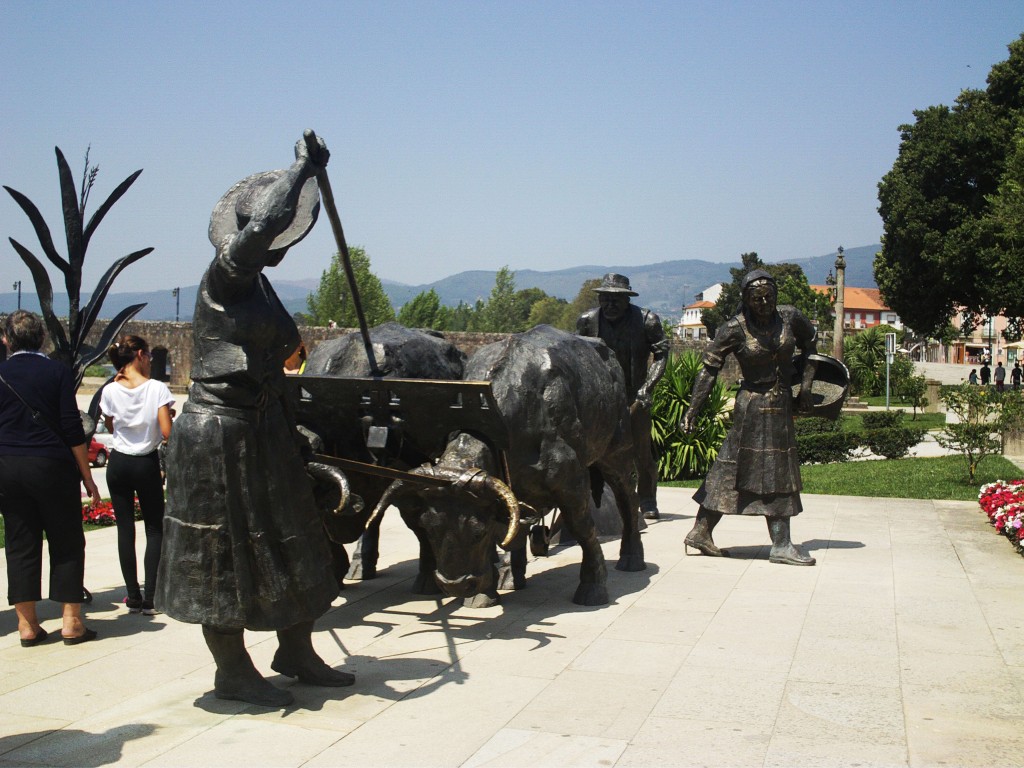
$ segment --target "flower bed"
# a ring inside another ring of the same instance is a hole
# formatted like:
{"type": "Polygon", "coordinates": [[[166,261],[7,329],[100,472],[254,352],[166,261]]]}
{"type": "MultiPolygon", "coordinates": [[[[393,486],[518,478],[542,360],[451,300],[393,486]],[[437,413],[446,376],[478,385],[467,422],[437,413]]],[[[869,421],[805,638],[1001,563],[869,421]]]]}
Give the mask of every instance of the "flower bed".
{"type": "Polygon", "coordinates": [[[1024,555],[1024,480],[1008,482],[1000,480],[980,487],[979,504],[997,531],[1008,538],[1019,554],[1024,555]]]}
{"type": "MultiPolygon", "coordinates": [[[[109,500],[104,500],[97,505],[87,504],[83,504],[82,511],[82,517],[83,523],[101,526],[111,526],[116,524],[116,520],[112,504],[109,500]]],[[[134,516],[136,520],[142,520],[138,499],[134,498],[134,516]]]]}

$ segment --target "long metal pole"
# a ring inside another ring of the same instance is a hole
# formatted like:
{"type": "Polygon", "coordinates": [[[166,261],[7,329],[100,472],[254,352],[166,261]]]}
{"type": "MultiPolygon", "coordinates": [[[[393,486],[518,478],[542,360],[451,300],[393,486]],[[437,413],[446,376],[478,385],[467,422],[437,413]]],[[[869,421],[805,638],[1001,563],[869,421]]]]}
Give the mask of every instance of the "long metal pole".
{"type": "MultiPolygon", "coordinates": [[[[371,376],[381,376],[375,357],[352,266],[351,260],[326,168],[322,168],[316,175],[325,209],[338,247],[351,293],[370,368],[371,376]]],[[[317,139],[313,131],[307,129],[304,133],[306,144],[311,153],[315,151],[317,139]]]]}

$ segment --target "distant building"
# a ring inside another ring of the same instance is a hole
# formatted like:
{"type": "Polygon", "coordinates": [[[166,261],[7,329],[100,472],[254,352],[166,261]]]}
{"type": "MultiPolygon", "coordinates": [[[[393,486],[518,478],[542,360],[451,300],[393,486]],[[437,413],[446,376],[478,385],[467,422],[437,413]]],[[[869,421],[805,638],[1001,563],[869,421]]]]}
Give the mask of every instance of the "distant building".
{"type": "Polygon", "coordinates": [[[694,302],[683,307],[681,320],[676,327],[676,335],[681,338],[700,339],[708,339],[708,332],[702,322],[701,316],[703,311],[714,306],[723,289],[723,285],[719,283],[711,286],[696,294],[694,302]]]}
{"type": "Polygon", "coordinates": [[[1011,365],[1022,358],[1019,342],[1009,345],[1003,336],[1008,324],[1007,318],[1003,315],[982,318],[970,331],[963,332],[963,316],[959,314],[953,317],[951,325],[961,331],[960,337],[945,349],[946,361],[953,363],[976,365],[986,360],[993,366],[1000,360],[1011,365]]]}
{"type": "MultiPolygon", "coordinates": [[[[883,324],[902,330],[903,325],[897,313],[887,307],[881,298],[879,288],[862,288],[846,286],[844,292],[844,328],[855,332],[883,324]]],[[[819,293],[831,296],[834,287],[827,285],[810,285],[811,289],[819,293]]]]}

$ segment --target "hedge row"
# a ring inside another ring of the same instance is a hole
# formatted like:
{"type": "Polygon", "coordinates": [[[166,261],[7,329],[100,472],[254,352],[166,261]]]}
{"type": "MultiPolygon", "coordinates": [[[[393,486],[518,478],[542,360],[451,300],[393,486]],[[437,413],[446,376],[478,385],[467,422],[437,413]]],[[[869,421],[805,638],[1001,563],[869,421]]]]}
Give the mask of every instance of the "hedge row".
{"type": "Polygon", "coordinates": [[[864,429],[859,432],[842,431],[838,421],[814,418],[803,418],[796,421],[796,441],[801,463],[834,463],[848,461],[859,448],[866,448],[876,455],[891,459],[902,458],[923,439],[926,429],[902,426],[902,411],[877,411],[863,414],[864,429]]]}

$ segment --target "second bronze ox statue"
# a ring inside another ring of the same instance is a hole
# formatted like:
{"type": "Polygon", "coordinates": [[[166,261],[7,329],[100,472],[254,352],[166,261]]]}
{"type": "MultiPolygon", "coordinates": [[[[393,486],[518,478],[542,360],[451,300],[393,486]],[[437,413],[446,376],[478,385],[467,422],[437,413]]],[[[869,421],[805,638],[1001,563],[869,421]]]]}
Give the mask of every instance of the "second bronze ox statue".
{"type": "MultiPolygon", "coordinates": [[[[411,471],[421,478],[442,481],[430,485],[401,479],[391,484],[377,503],[370,524],[391,504],[397,506],[406,522],[428,546],[421,547],[420,578],[431,576],[447,595],[471,599],[475,607],[497,602],[498,583],[494,545],[525,552],[526,520],[556,507],[582,550],[580,582],[572,600],[581,605],[607,604],[606,565],[590,512],[589,499],[599,504],[604,482],[612,489],[623,525],[617,569],[635,572],[646,568],[639,532],[638,505],[631,481],[632,458],[628,411],[621,369],[608,348],[600,341],[578,337],[543,325],[479,349],[466,363],[464,380],[490,382],[495,407],[508,434],[508,451],[498,451],[484,435],[462,429],[452,434],[437,459],[411,471]]],[[[512,563],[525,565],[525,553],[512,563]]],[[[352,474],[353,487],[358,491],[359,479],[352,474]]]]}

